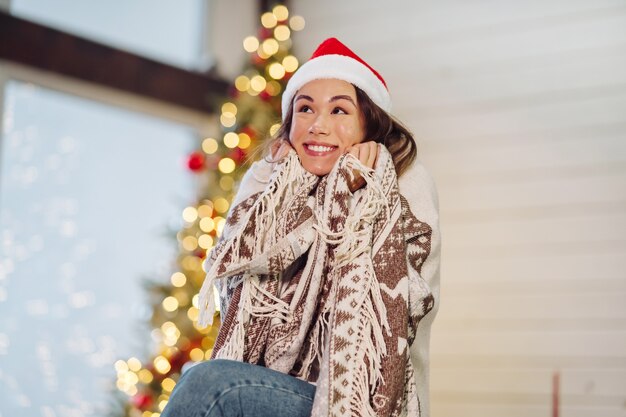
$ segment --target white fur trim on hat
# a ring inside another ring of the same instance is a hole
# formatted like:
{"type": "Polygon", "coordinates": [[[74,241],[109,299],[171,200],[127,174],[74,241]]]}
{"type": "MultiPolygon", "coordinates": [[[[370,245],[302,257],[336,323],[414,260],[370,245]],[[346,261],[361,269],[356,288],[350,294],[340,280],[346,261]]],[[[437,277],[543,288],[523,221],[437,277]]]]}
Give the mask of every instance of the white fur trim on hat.
{"type": "Polygon", "coordinates": [[[391,98],[387,89],[383,83],[369,68],[358,61],[350,57],[342,55],[323,55],[310,60],[303,64],[294,74],[290,79],[282,96],[282,119],[285,120],[287,111],[296,92],[308,82],[319,79],[337,79],[346,81],[355,85],[365,92],[373,102],[384,110],[390,113],[391,107],[391,98]]]}

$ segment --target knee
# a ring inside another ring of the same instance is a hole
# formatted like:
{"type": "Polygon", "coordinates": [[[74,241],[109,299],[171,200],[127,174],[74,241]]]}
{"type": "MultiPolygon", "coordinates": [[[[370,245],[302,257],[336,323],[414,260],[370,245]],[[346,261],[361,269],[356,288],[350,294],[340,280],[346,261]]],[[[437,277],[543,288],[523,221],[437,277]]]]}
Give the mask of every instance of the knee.
{"type": "Polygon", "coordinates": [[[226,391],[230,388],[228,378],[229,361],[217,360],[213,360],[197,364],[186,370],[181,377],[176,386],[162,415],[164,417],[195,415],[200,415],[201,412],[210,408],[213,402],[226,391]]]}
{"type": "Polygon", "coordinates": [[[227,375],[232,365],[228,362],[233,362],[230,361],[217,359],[196,364],[184,372],[179,382],[198,384],[214,384],[224,380],[224,375],[227,375]]]}

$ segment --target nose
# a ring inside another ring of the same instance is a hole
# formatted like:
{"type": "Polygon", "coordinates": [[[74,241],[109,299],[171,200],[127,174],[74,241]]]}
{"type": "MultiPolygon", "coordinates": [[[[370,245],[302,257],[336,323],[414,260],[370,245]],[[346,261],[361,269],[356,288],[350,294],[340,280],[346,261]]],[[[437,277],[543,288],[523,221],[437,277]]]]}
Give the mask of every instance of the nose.
{"type": "Polygon", "coordinates": [[[327,135],[329,132],[328,124],[325,115],[319,114],[315,119],[311,125],[309,129],[309,133],[316,135],[327,135]]]}

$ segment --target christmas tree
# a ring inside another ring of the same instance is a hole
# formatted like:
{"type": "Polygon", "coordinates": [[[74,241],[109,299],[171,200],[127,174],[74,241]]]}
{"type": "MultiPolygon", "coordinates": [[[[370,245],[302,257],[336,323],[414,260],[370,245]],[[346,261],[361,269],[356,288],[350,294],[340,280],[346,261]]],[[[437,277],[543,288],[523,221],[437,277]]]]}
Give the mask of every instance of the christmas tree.
{"type": "Polygon", "coordinates": [[[225,217],[239,180],[247,168],[249,157],[265,138],[273,134],[280,124],[280,95],[289,77],[298,67],[298,60],[291,53],[291,32],[304,28],[304,18],[297,16],[290,17],[287,7],[279,4],[261,16],[261,25],[257,36],[249,36],[243,40],[243,47],[249,54],[249,60],[243,73],[234,81],[229,98],[221,104],[221,134],[217,137],[204,138],[197,149],[189,155],[187,163],[189,170],[200,177],[202,186],[197,201],[182,211],[183,228],[175,233],[179,249],[171,276],[147,286],[153,313],[150,321],[152,341],[145,342],[154,344],[154,354],[142,361],[136,357],[116,361],[118,395],[121,405],[115,414],[131,417],[158,417],[165,406],[182,372],[189,366],[209,358],[218,331],[219,319],[214,320],[214,326],[203,328],[198,326],[198,293],[204,279],[202,262],[219,237],[225,222],[225,217]]]}

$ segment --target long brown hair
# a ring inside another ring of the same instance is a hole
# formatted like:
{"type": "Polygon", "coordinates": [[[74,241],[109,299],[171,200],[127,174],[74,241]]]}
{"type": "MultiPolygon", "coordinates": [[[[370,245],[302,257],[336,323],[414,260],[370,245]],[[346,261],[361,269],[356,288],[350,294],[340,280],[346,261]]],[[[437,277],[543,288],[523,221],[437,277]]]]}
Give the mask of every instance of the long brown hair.
{"type": "MultiPolygon", "coordinates": [[[[355,86],[356,94],[358,105],[364,125],[364,141],[374,141],[382,144],[386,146],[392,157],[398,178],[400,177],[417,157],[417,145],[411,132],[401,123],[388,113],[375,104],[366,93],[359,88],[355,86]]],[[[266,149],[269,150],[274,140],[288,139],[291,128],[293,113],[293,101],[289,106],[284,120],[266,149]]]]}

